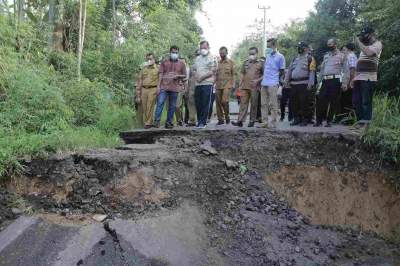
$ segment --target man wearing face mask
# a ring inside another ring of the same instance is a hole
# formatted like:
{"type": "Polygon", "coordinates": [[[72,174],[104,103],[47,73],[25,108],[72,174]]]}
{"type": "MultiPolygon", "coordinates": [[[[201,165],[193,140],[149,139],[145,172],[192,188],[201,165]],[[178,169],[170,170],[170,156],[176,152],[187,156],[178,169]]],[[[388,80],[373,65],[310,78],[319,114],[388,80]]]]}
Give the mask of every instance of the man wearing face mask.
{"type": "Polygon", "coordinates": [[[337,41],[334,39],[329,39],[327,43],[329,52],[325,55],[321,66],[320,77],[322,84],[317,100],[317,111],[316,109],[317,120],[314,126],[317,127],[322,126],[322,121],[327,120],[326,127],[331,127],[331,123],[334,117],[339,112],[341,90],[346,91],[349,79],[349,69],[346,56],[337,48],[337,41]]]}
{"type": "Polygon", "coordinates": [[[291,123],[291,126],[299,125],[302,126],[307,126],[308,122],[307,113],[309,107],[308,96],[308,91],[311,91],[314,86],[315,82],[316,61],[309,53],[308,49],[308,45],[304,42],[300,42],[298,45],[298,55],[294,59],[290,65],[285,79],[285,83],[290,85],[291,89],[291,96],[290,98],[294,119],[293,123],[291,123]]]}
{"type": "Polygon", "coordinates": [[[356,111],[357,119],[361,124],[368,124],[372,117],[372,102],[373,92],[377,82],[377,76],[379,61],[383,47],[382,43],[377,39],[373,28],[367,26],[363,28],[357,39],[356,37],[356,43],[361,51],[357,64],[355,76],[350,86],[354,87],[353,94],[353,105],[356,111]]]}
{"type": "Polygon", "coordinates": [[[284,77],[286,65],[285,58],[277,49],[277,39],[272,38],[267,41],[266,62],[265,60],[264,72],[262,82],[261,97],[261,101],[262,119],[264,123],[263,127],[267,127],[276,128],[278,119],[278,97],[277,95],[279,86],[284,77]],[[270,111],[272,120],[271,124],[268,123],[268,115],[270,111]]]}
{"type": "Polygon", "coordinates": [[[185,64],[179,60],[179,48],[176,46],[172,46],[170,49],[170,54],[169,58],[163,61],[160,66],[159,71],[159,78],[157,92],[158,95],[157,106],[155,114],[155,121],[154,126],[158,128],[160,125],[161,116],[163,111],[164,105],[168,98],[168,107],[167,118],[165,128],[172,129],[173,125],[172,121],[174,116],[178,94],[181,87],[183,81],[187,76],[185,64]]]}
{"type": "Polygon", "coordinates": [[[154,109],[155,105],[157,96],[158,74],[159,69],[155,62],[155,55],[149,52],[146,56],[146,64],[140,73],[138,79],[136,91],[136,103],[141,105],[142,110],[142,114],[138,115],[143,115],[144,127],[146,129],[152,128],[154,109]]]}
{"type": "Polygon", "coordinates": [[[225,47],[221,47],[219,51],[220,55],[220,60],[218,66],[216,77],[216,105],[217,109],[218,125],[223,125],[226,121],[226,124],[230,124],[229,104],[229,100],[232,88],[234,87],[235,71],[235,67],[233,61],[227,58],[228,53],[228,49],[225,47]]]}
{"type": "Polygon", "coordinates": [[[202,41],[200,44],[200,55],[196,59],[193,67],[193,71],[195,78],[196,85],[195,90],[195,100],[197,112],[197,117],[198,123],[197,128],[202,129],[206,127],[207,123],[208,116],[211,104],[211,99],[213,91],[213,87],[215,82],[215,78],[218,64],[216,59],[209,51],[209,43],[206,41],[202,41]]]}
{"type": "Polygon", "coordinates": [[[247,127],[253,127],[257,119],[257,113],[258,101],[264,69],[263,62],[258,59],[258,48],[254,47],[249,49],[249,55],[248,60],[245,61],[242,67],[239,87],[241,96],[240,101],[240,105],[239,114],[237,122],[232,122],[233,126],[243,127],[243,123],[247,120],[246,119],[248,111],[249,102],[251,106],[250,111],[250,121],[247,127]]]}

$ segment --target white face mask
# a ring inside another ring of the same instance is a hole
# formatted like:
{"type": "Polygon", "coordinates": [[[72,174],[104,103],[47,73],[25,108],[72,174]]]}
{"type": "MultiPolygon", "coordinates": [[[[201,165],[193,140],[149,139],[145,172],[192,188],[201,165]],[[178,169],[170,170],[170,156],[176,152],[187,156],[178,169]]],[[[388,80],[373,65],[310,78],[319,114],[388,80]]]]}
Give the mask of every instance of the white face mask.
{"type": "Polygon", "coordinates": [[[148,60],[147,63],[148,66],[150,66],[154,65],[155,61],[153,60],[148,60]]]}
{"type": "Polygon", "coordinates": [[[208,55],[209,51],[208,49],[201,49],[200,53],[201,51],[201,55],[205,56],[208,55]]]}
{"type": "Polygon", "coordinates": [[[256,58],[256,55],[249,55],[249,60],[253,61],[256,60],[257,56],[256,58]]]}

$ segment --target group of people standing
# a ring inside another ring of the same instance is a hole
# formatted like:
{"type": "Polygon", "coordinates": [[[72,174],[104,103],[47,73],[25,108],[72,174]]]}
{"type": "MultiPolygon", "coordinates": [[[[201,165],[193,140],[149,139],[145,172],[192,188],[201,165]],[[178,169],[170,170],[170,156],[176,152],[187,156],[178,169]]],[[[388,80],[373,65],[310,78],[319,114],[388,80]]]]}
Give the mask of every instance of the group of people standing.
{"type": "Polygon", "coordinates": [[[278,39],[272,38],[267,41],[266,57],[260,57],[257,47],[250,48],[248,59],[241,65],[239,83],[236,82],[236,70],[234,62],[228,58],[228,48],[220,47],[218,60],[210,52],[210,47],[208,41],[202,41],[193,58],[193,64],[189,67],[185,59],[179,56],[179,47],[171,46],[169,57],[156,66],[154,54],[148,54],[146,66],[142,70],[137,80],[136,99],[142,110],[145,128],[159,127],[164,105],[168,103],[165,128],[173,128],[174,113],[178,125],[183,125],[184,120],[189,127],[205,128],[212,112],[214,97],[216,102],[216,108],[218,121],[217,125],[230,124],[229,102],[233,89],[240,90],[240,106],[237,121],[231,121],[234,126],[243,127],[250,110],[248,127],[254,127],[256,123],[260,123],[260,127],[275,128],[279,119],[284,121],[287,105],[289,110],[289,120],[292,126],[305,126],[312,124],[316,127],[323,126],[330,127],[332,123],[347,120],[353,112],[360,124],[368,124],[372,117],[372,104],[373,90],[376,85],[379,59],[382,51],[382,44],[376,37],[374,30],[370,27],[364,27],[353,43],[349,43],[339,50],[336,39],[327,40],[328,51],[325,55],[319,69],[311,48],[306,42],[298,42],[298,53],[287,68],[285,57],[277,49],[278,39]],[[361,51],[358,59],[355,53],[356,47],[361,51]]]}

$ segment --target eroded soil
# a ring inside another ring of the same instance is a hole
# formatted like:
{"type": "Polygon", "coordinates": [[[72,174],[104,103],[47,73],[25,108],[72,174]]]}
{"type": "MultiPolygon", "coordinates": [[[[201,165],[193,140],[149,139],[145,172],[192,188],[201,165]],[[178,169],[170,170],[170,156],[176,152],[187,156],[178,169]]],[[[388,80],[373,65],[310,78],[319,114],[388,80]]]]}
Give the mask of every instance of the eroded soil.
{"type": "MultiPolygon", "coordinates": [[[[158,219],[163,213],[180,209],[188,203],[199,213],[192,223],[202,225],[201,245],[214,252],[201,265],[315,265],[397,265],[400,261],[399,246],[386,240],[399,226],[399,194],[393,190],[389,180],[397,171],[390,166],[382,164],[371,152],[364,149],[357,141],[340,137],[317,135],[242,131],[238,132],[195,133],[187,136],[158,137],[154,144],[127,145],[118,150],[99,150],[78,154],[59,154],[47,159],[25,162],[25,176],[8,184],[7,189],[16,193],[24,202],[31,212],[42,215],[55,223],[77,219],[83,224],[94,214],[106,214],[111,219],[131,219],[139,222],[145,219],[158,219]],[[55,214],[63,218],[56,220],[55,214]]],[[[9,204],[2,204],[0,208],[1,216],[9,211],[9,204]]],[[[182,226],[182,234],[189,230],[182,226]]],[[[88,264],[99,260],[91,258],[88,264]]],[[[118,232],[118,221],[114,229],[118,232]]]]}

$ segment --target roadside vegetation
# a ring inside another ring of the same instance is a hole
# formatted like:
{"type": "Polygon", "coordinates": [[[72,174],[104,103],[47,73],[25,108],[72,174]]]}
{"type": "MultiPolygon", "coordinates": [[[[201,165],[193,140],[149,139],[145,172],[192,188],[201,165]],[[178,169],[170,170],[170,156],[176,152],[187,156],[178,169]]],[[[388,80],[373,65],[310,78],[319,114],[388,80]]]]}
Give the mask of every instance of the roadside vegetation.
{"type": "Polygon", "coordinates": [[[168,53],[170,45],[175,44],[182,47],[182,55],[188,55],[193,52],[199,40],[200,30],[194,18],[194,13],[199,7],[201,1],[189,1],[177,0],[165,2],[155,1],[92,1],[88,0],[72,1],[31,1],[17,0],[12,7],[0,2],[0,178],[7,178],[21,170],[19,160],[67,150],[78,150],[102,147],[114,147],[121,144],[118,135],[120,131],[135,127],[135,110],[133,102],[135,78],[141,67],[146,53],[154,52],[159,60],[168,53]],[[82,60],[78,65],[78,59],[81,52],[82,60]],[[82,41],[82,52],[79,48],[82,41]]]}

